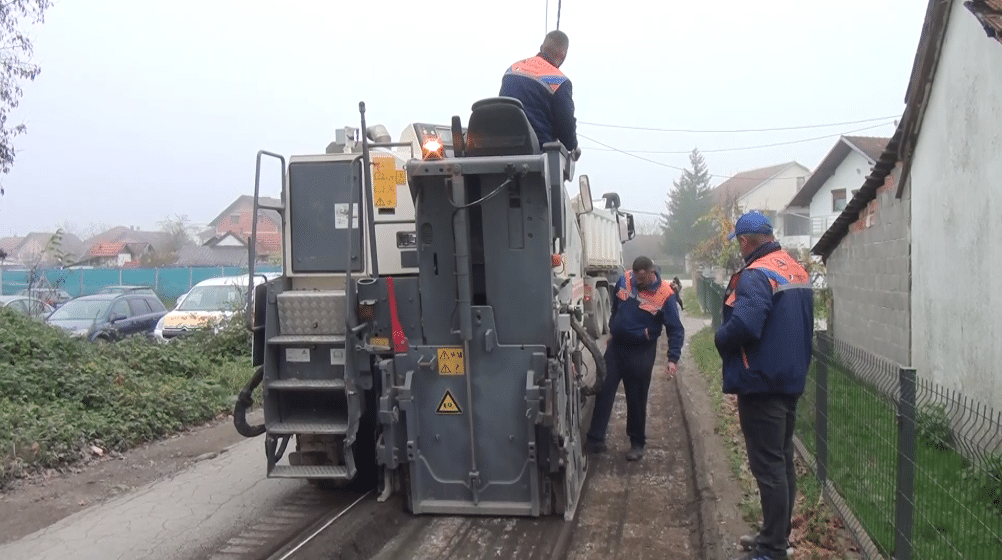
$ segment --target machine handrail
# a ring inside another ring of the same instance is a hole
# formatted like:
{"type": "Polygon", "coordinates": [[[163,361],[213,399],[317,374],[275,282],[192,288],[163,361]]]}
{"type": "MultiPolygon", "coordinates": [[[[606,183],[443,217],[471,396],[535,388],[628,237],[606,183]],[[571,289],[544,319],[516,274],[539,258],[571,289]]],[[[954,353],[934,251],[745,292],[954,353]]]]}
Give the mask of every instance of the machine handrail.
{"type": "Polygon", "coordinates": [[[248,247],[248,286],[245,316],[245,325],[247,329],[253,331],[253,311],[252,307],[254,287],[254,266],[256,259],[256,250],[258,215],[260,209],[270,209],[279,211],[282,231],[284,232],[284,207],[265,206],[259,204],[261,165],[263,155],[280,159],[280,176],[283,185],[285,178],[286,159],[282,155],[264,150],[259,150],[256,157],[255,181],[254,188],[252,224],[251,238],[248,247]]]}

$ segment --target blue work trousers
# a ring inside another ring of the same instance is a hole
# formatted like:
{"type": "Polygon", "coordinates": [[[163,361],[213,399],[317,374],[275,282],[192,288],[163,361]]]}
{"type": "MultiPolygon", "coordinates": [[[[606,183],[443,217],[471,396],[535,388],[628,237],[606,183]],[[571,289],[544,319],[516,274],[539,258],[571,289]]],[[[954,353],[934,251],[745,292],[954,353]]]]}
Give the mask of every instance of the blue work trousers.
{"type": "Polygon", "coordinates": [[[611,340],[607,348],[604,357],[607,371],[607,375],[596,399],[587,439],[593,443],[604,442],[607,429],[619,384],[623,383],[627,407],[627,434],[631,442],[631,446],[643,448],[646,443],[646,415],[648,394],[657,353],[657,341],[637,345],[621,343],[611,340]]]}

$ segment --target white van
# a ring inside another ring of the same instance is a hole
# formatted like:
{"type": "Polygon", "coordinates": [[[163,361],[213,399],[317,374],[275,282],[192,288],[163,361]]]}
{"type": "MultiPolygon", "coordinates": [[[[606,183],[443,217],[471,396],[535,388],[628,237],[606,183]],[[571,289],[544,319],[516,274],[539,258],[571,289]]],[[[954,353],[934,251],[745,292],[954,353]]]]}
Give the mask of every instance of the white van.
{"type": "MultiPolygon", "coordinates": [[[[178,336],[185,335],[206,327],[214,328],[220,323],[246,307],[248,275],[240,275],[208,279],[198,283],[179,299],[175,308],[160,319],[153,332],[155,340],[163,342],[178,336]]],[[[278,273],[255,274],[255,286],[278,276],[278,273]]]]}

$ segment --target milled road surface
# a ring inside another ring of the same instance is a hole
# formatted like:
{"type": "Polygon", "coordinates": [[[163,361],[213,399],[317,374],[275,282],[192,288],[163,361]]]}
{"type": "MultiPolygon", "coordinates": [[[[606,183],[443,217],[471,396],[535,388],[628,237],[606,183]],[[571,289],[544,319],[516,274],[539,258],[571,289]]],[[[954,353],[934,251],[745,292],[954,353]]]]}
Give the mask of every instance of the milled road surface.
{"type": "MultiPolygon", "coordinates": [[[[393,516],[392,520],[382,519],[361,531],[367,550],[363,555],[344,552],[352,546],[344,542],[344,528],[332,527],[330,533],[319,537],[315,546],[296,557],[303,560],[361,559],[378,560],[417,559],[466,560],[506,559],[547,560],[553,558],[584,559],[663,560],[704,558],[701,550],[703,529],[692,451],[677,380],[666,380],[667,339],[662,337],[649,397],[646,456],[639,462],[627,462],[624,456],[630,445],[625,432],[626,406],[621,386],[607,434],[608,453],[591,457],[589,480],[575,521],[568,528],[562,518],[489,518],[446,516],[393,516]],[[368,554],[381,533],[394,535],[376,554],[368,554]],[[561,542],[562,536],[569,536],[569,542],[561,542]]],[[[699,375],[689,358],[680,364],[679,375],[699,375]]],[[[704,321],[686,319],[687,338],[702,326],[704,321]]]]}

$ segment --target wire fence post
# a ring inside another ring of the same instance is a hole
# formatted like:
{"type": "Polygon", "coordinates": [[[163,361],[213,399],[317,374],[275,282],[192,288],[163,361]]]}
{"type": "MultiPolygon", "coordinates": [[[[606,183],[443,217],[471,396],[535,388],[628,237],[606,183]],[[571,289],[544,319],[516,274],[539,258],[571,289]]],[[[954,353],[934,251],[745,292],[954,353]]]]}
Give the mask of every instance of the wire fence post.
{"type": "Polygon", "coordinates": [[[913,556],[913,526],[915,486],[916,436],[916,370],[911,368],[899,368],[900,394],[898,401],[898,432],[897,485],[895,512],[895,541],[894,560],[911,560],[913,556]]]}
{"type": "Polygon", "coordinates": [[[817,340],[820,356],[816,355],[816,370],[815,421],[817,477],[823,489],[828,479],[828,416],[828,372],[829,358],[831,351],[831,342],[826,333],[818,333],[817,340]]]}

